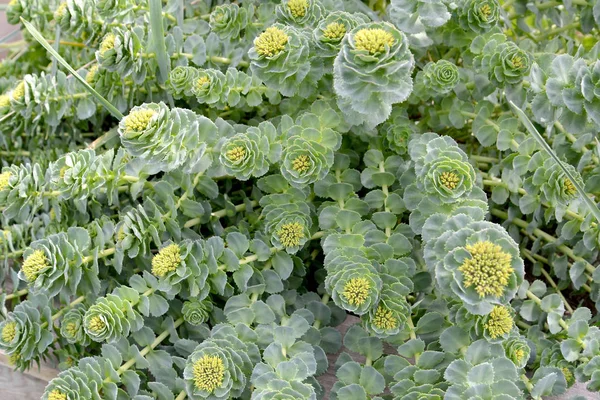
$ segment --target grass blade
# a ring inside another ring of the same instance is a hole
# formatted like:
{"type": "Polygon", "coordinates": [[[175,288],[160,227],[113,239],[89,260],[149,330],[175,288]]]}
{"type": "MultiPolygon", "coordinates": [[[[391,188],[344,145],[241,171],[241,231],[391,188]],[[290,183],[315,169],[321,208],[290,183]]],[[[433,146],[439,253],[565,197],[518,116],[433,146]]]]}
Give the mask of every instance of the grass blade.
{"type": "Polygon", "coordinates": [[[150,16],[150,33],[152,36],[152,41],[159,69],[160,83],[164,83],[168,78],[170,71],[170,64],[166,49],[162,11],[162,0],[149,0],[150,16]]]}
{"type": "Polygon", "coordinates": [[[21,17],[21,21],[29,32],[52,56],[77,79],[83,84],[86,89],[115,117],[120,120],[125,116],[107,100],[97,92],[64,60],[33,25],[21,17]]]}
{"type": "Polygon", "coordinates": [[[580,196],[583,198],[586,205],[594,216],[596,220],[600,223],[600,211],[596,205],[587,195],[584,189],[570,172],[537,130],[535,127],[523,111],[511,101],[508,101],[511,107],[525,127],[541,146],[557,163],[566,175],[572,182],[580,196]]]}

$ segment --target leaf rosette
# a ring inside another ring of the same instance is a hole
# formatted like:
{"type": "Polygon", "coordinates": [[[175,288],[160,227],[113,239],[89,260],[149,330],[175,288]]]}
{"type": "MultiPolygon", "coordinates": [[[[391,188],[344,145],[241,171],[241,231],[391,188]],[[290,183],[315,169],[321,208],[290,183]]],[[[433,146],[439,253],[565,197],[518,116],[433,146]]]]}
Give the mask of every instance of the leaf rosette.
{"type": "Polygon", "coordinates": [[[422,71],[418,72],[415,79],[415,84],[414,93],[418,96],[424,99],[431,97],[443,95],[450,93],[459,82],[459,72],[457,66],[451,62],[444,60],[440,60],[436,62],[430,62],[426,64],[422,71]]]}
{"type": "Polygon", "coordinates": [[[374,262],[365,257],[365,253],[358,249],[346,248],[339,248],[326,255],[325,263],[325,267],[328,273],[325,282],[325,288],[330,295],[337,306],[358,315],[363,315],[373,308],[378,302],[381,289],[383,284],[374,262]]]}
{"type": "Polygon", "coordinates": [[[321,57],[332,58],[336,56],[341,48],[342,42],[347,33],[354,29],[358,25],[368,22],[367,17],[359,13],[349,13],[342,11],[333,11],[320,21],[314,29],[313,34],[314,42],[317,48],[317,52],[321,57]]]}
{"type": "Polygon", "coordinates": [[[385,121],[391,113],[392,105],[407,100],[413,88],[411,75],[414,65],[414,58],[408,47],[408,41],[405,35],[389,23],[382,22],[358,25],[344,37],[341,49],[334,62],[334,89],[338,99],[338,105],[349,122],[358,125],[364,123],[369,127],[373,127],[385,121]]]}
{"type": "Polygon", "coordinates": [[[423,229],[423,236],[426,243],[424,255],[428,267],[435,272],[435,277],[439,290],[446,295],[459,298],[470,313],[478,315],[488,315],[497,305],[507,304],[515,295],[524,278],[524,263],[520,256],[519,247],[505,230],[499,225],[485,221],[474,221],[464,213],[449,217],[438,214],[429,218],[423,229]]]}
{"type": "Polygon", "coordinates": [[[183,303],[182,314],[185,321],[190,324],[197,326],[209,320],[213,305],[209,298],[202,301],[193,298],[183,303]]]}
{"type": "Polygon", "coordinates": [[[244,342],[237,338],[232,327],[217,325],[213,330],[212,337],[201,343],[187,359],[183,375],[188,396],[195,400],[200,399],[217,400],[233,398],[240,396],[246,387],[247,379],[251,372],[254,364],[249,353],[253,354],[256,350],[250,348],[253,344],[244,342]]]}
{"type": "Polygon", "coordinates": [[[223,4],[215,7],[211,13],[209,21],[211,30],[217,34],[222,39],[236,39],[240,38],[242,32],[251,21],[254,13],[254,7],[251,3],[246,7],[241,7],[236,4],[223,4]]]}
{"type": "Polygon", "coordinates": [[[281,145],[277,139],[277,132],[272,123],[266,121],[261,123],[256,127],[248,127],[245,133],[240,133],[227,139],[221,148],[220,161],[227,173],[234,176],[239,180],[245,181],[252,177],[259,177],[265,174],[268,170],[271,164],[279,160],[281,152],[281,145]]]}
{"type": "Polygon", "coordinates": [[[49,302],[47,297],[42,295],[38,295],[31,297],[27,300],[15,306],[14,310],[8,314],[5,320],[0,323],[0,349],[11,358],[14,364],[19,368],[24,369],[28,368],[32,361],[39,361],[48,347],[53,341],[53,337],[52,330],[53,322],[50,308],[48,306],[49,302]]]}
{"type": "Polygon", "coordinates": [[[463,0],[457,9],[458,19],[459,23],[463,29],[472,31],[479,34],[490,31],[494,27],[495,27],[499,19],[499,14],[500,6],[497,0],[463,0]]]}
{"type": "Polygon", "coordinates": [[[167,84],[171,93],[177,98],[188,97],[192,96],[192,90],[197,82],[198,74],[198,68],[187,66],[178,66],[171,70],[167,84]]]}
{"type": "Polygon", "coordinates": [[[127,337],[131,332],[135,332],[143,327],[143,317],[133,308],[140,301],[140,295],[133,289],[121,286],[112,293],[98,299],[85,313],[83,321],[86,334],[95,342],[115,342],[123,337],[127,337]]]}
{"type": "Polygon", "coordinates": [[[511,336],[502,342],[505,352],[506,357],[510,360],[519,368],[524,368],[529,360],[531,352],[531,349],[527,341],[524,337],[520,336],[511,336]]]}
{"type": "Polygon", "coordinates": [[[131,75],[135,83],[142,84],[147,76],[148,68],[148,60],[141,56],[144,51],[144,43],[147,39],[143,28],[138,26],[130,28],[113,28],[110,33],[104,36],[96,53],[96,59],[99,65],[109,71],[118,73],[122,79],[131,75]]]}
{"type": "Polygon", "coordinates": [[[319,0],[283,0],[276,8],[276,18],[279,22],[302,28],[303,27],[309,27],[315,24],[315,22],[321,20],[323,10],[319,0]]]}
{"type": "Polygon", "coordinates": [[[60,323],[60,335],[68,342],[74,344],[79,344],[85,346],[89,345],[90,339],[85,332],[83,320],[86,311],[83,306],[78,306],[69,310],[62,319],[60,323]]]}
{"type": "Polygon", "coordinates": [[[513,42],[508,40],[506,36],[502,34],[495,34],[485,40],[487,41],[480,53],[474,60],[474,66],[488,73],[488,78],[493,85],[500,87],[519,84],[524,78],[529,75],[533,61],[532,56],[526,51],[521,49],[518,45],[513,42]]]}
{"type": "Polygon", "coordinates": [[[190,110],[178,108],[169,109],[165,104],[161,103],[149,103],[134,107],[125,118],[120,121],[118,131],[123,145],[130,154],[145,160],[148,173],[156,173],[160,171],[170,171],[181,167],[185,165],[184,170],[188,171],[194,168],[206,151],[206,143],[201,143],[199,135],[217,134],[217,128],[213,122],[204,117],[198,116],[190,110]]]}
{"type": "Polygon", "coordinates": [[[3,213],[6,218],[14,218],[20,222],[30,218],[43,203],[40,193],[44,191],[44,187],[46,183],[40,165],[36,163],[30,164],[13,165],[3,168],[0,177],[0,205],[4,208],[3,213]]]}
{"type": "Polygon", "coordinates": [[[208,104],[221,109],[225,107],[228,88],[226,85],[226,76],[221,71],[214,69],[199,69],[191,88],[192,93],[201,104],[208,104]]]}
{"type": "MultiPolygon", "coordinates": [[[[537,167],[532,176],[526,179],[523,185],[525,190],[529,193],[535,194],[539,193],[542,201],[550,204],[558,208],[566,209],[573,200],[577,199],[579,195],[574,184],[560,166],[552,158],[548,157],[544,161],[542,165],[537,167]]],[[[569,171],[572,176],[576,178],[578,184],[583,187],[584,183],[582,178],[578,171],[571,165],[563,162],[563,164],[569,171]]]]}
{"type": "Polygon", "coordinates": [[[311,65],[310,46],[306,35],[293,27],[276,23],[267,29],[254,40],[254,46],[250,49],[248,54],[251,61],[250,68],[252,72],[256,76],[268,86],[278,90],[282,95],[290,97],[297,94],[306,98],[314,89],[318,80],[322,75],[322,71],[316,63],[320,62],[317,58],[312,57],[315,64],[311,65]]]}
{"type": "Polygon", "coordinates": [[[158,290],[162,291],[173,296],[180,293],[184,298],[189,296],[201,300],[207,297],[211,287],[208,283],[209,274],[216,272],[216,260],[210,260],[210,252],[208,248],[205,249],[205,242],[201,240],[189,241],[191,240],[185,240],[179,243],[172,243],[165,246],[152,258],[152,273],[159,278],[158,290]]]}

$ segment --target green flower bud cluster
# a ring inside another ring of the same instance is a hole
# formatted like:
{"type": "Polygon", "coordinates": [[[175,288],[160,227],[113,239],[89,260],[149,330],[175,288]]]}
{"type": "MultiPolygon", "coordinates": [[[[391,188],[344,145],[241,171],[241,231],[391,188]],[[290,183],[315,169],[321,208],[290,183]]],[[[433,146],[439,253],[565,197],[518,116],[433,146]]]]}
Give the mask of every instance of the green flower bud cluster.
{"type": "Polygon", "coordinates": [[[474,60],[474,67],[488,74],[488,77],[491,83],[498,87],[502,87],[506,85],[515,85],[520,83],[525,77],[529,75],[533,61],[531,55],[513,42],[508,40],[504,34],[494,34],[490,36],[477,38],[471,48],[476,50],[477,55],[474,60]],[[481,48],[482,43],[485,43],[481,48]]]}
{"type": "Polygon", "coordinates": [[[147,39],[147,35],[143,28],[139,26],[128,28],[115,27],[102,38],[99,48],[96,52],[96,60],[101,67],[109,71],[118,73],[121,79],[131,76],[135,84],[142,84],[150,70],[153,61],[143,57],[142,54],[145,48],[144,44],[147,39]]]}
{"type": "Polygon", "coordinates": [[[293,27],[276,23],[268,28],[254,39],[254,45],[247,54],[251,60],[250,69],[254,75],[268,86],[277,90],[284,96],[290,97],[296,95],[305,98],[314,93],[318,81],[323,74],[321,59],[314,57],[310,57],[310,46],[309,41],[305,34],[293,27]]]}
{"type": "Polygon", "coordinates": [[[318,0],[282,0],[280,4],[276,8],[276,18],[278,22],[301,28],[306,27],[310,28],[314,26],[317,21],[321,20],[323,12],[323,8],[318,0]]]}
{"type": "Polygon", "coordinates": [[[406,33],[416,34],[428,31],[434,28],[438,28],[446,24],[451,19],[451,14],[448,9],[448,5],[442,0],[427,1],[421,0],[416,1],[406,0],[392,0],[387,9],[390,20],[398,29],[406,33]]]}
{"type": "Polygon", "coordinates": [[[457,9],[458,21],[463,29],[480,34],[487,32],[497,25],[500,14],[500,6],[497,0],[485,0],[481,1],[475,0],[462,0],[457,9]]]}
{"type": "Polygon", "coordinates": [[[149,103],[134,107],[125,118],[120,121],[118,131],[124,148],[134,157],[138,157],[147,163],[147,172],[152,174],[161,171],[170,171],[184,166],[185,171],[193,171],[201,160],[206,150],[207,143],[202,141],[202,137],[211,137],[218,140],[218,127],[206,117],[199,116],[189,110],[178,108],[169,109],[165,104],[161,103],[149,103]]]}
{"type": "MultiPolygon", "coordinates": [[[[337,306],[359,315],[367,313],[377,305],[383,284],[378,271],[378,266],[374,261],[370,260],[362,250],[345,247],[341,247],[327,253],[324,264],[327,271],[327,276],[325,280],[325,287],[337,306]]],[[[330,235],[325,241],[334,240],[330,235]]]]}
{"type": "Polygon", "coordinates": [[[92,246],[90,236],[87,230],[79,227],[73,227],[64,232],[60,232],[32,242],[29,248],[23,253],[24,260],[19,273],[19,278],[28,283],[32,291],[40,291],[52,297],[62,292],[70,295],[88,291],[97,292],[100,286],[97,265],[83,266],[82,261],[83,255],[89,253],[92,246]]]}
{"type": "Polygon", "coordinates": [[[6,354],[11,357],[14,365],[20,369],[27,369],[34,361],[38,362],[46,356],[45,352],[52,343],[53,338],[52,328],[53,324],[47,296],[36,295],[17,305],[0,324],[0,349],[6,354]]]}
{"type": "Polygon", "coordinates": [[[79,344],[86,347],[91,341],[85,332],[84,325],[84,316],[86,311],[83,306],[78,306],[71,309],[65,314],[60,323],[60,335],[68,342],[74,344],[79,344]]]}
{"type": "MultiPolygon", "coordinates": [[[[523,187],[530,196],[539,199],[534,203],[545,203],[554,208],[555,216],[561,220],[570,204],[575,202],[579,197],[579,195],[574,184],[564,171],[552,158],[540,152],[535,154],[534,159],[530,164],[532,175],[525,179],[523,183],[523,187]]],[[[582,178],[578,171],[571,165],[563,162],[570,174],[576,178],[578,184],[583,187],[584,183],[582,178]]],[[[523,201],[530,198],[524,196],[523,201]]]]}
{"type": "Polygon", "coordinates": [[[295,122],[287,115],[282,118],[279,129],[282,133],[284,140],[282,145],[283,151],[280,167],[281,173],[291,185],[300,188],[324,178],[333,164],[334,158],[334,153],[341,145],[341,135],[327,125],[326,116],[319,116],[311,113],[307,113],[297,118],[295,122]]]}
{"type": "Polygon", "coordinates": [[[415,78],[415,85],[413,93],[417,96],[423,99],[449,94],[459,82],[459,71],[455,64],[445,60],[441,60],[436,62],[430,62],[426,64],[422,71],[418,72],[415,78]]]}
{"type": "Polygon", "coordinates": [[[209,338],[196,347],[191,355],[187,358],[183,375],[187,394],[192,400],[205,399],[215,399],[236,398],[244,392],[248,383],[247,378],[250,374],[254,365],[258,360],[258,348],[254,344],[239,339],[235,330],[232,326],[222,324],[214,327],[209,338]]]}
{"type": "Polygon", "coordinates": [[[265,121],[254,127],[248,127],[246,132],[237,134],[229,138],[223,143],[219,160],[227,174],[235,176],[238,179],[243,181],[247,180],[251,177],[259,177],[265,174],[268,170],[271,164],[278,162],[280,158],[282,145],[277,131],[274,125],[270,121],[265,121]]]}
{"type": "Polygon", "coordinates": [[[94,342],[115,342],[121,338],[129,336],[130,332],[135,332],[143,327],[143,319],[139,312],[134,308],[140,302],[141,296],[136,290],[124,286],[115,289],[114,292],[103,297],[98,298],[94,304],[88,308],[84,315],[83,322],[85,332],[94,342]]]}
{"type": "Polygon", "coordinates": [[[0,206],[4,208],[3,213],[4,217],[22,222],[30,218],[42,205],[42,199],[39,193],[42,192],[46,183],[40,165],[36,163],[30,164],[12,165],[8,167],[4,167],[0,176],[0,206]]]}
{"type": "MultiPolygon", "coordinates": [[[[519,247],[501,226],[487,221],[477,221],[464,214],[458,214],[449,217],[441,214],[435,214],[427,220],[423,229],[423,239],[425,243],[424,257],[428,267],[434,273],[438,289],[446,295],[456,297],[462,301],[464,307],[472,314],[483,315],[491,313],[496,306],[507,304],[516,294],[519,285],[523,282],[524,272],[524,264],[520,256],[519,247]]],[[[507,325],[502,318],[504,314],[497,311],[498,323],[489,326],[493,328],[502,324],[495,332],[501,332],[507,325]]],[[[488,330],[491,337],[499,336],[488,330]]]]}
{"type": "MultiPolygon", "coordinates": [[[[159,278],[158,290],[162,291],[172,296],[178,294],[184,297],[190,297],[201,301],[208,296],[210,289],[208,282],[209,276],[217,272],[216,264],[210,256],[215,254],[214,243],[201,240],[190,241],[186,240],[179,243],[174,243],[164,246],[152,259],[152,274],[159,278]]],[[[219,247],[223,245],[221,239],[219,247]]]]}
{"type": "Polygon", "coordinates": [[[244,30],[251,24],[255,12],[254,5],[250,4],[246,5],[245,2],[241,7],[236,4],[225,4],[217,6],[214,8],[210,15],[210,29],[214,32],[222,39],[237,39],[241,37],[244,30]]]}
{"type": "Polygon", "coordinates": [[[300,250],[309,240],[311,236],[312,218],[314,211],[306,201],[306,194],[297,189],[290,189],[285,193],[268,195],[261,198],[260,204],[263,208],[261,212],[261,218],[264,219],[264,229],[266,234],[270,239],[272,245],[277,248],[284,248],[289,254],[294,254],[300,250]]]}
{"type": "MultiPolygon", "coordinates": [[[[126,395],[123,391],[118,389],[117,383],[110,379],[106,379],[105,376],[110,376],[114,379],[118,379],[117,368],[109,358],[100,357],[87,357],[80,360],[77,365],[59,373],[58,376],[51,380],[46,388],[42,400],[69,400],[74,399],[78,400],[97,399],[101,398],[109,400],[117,400],[118,394],[122,396],[126,395]]],[[[127,387],[129,391],[133,387],[127,387]]],[[[115,348],[111,348],[118,353],[115,348]]]]}
{"type": "Polygon", "coordinates": [[[413,88],[411,75],[414,65],[414,58],[408,48],[408,41],[405,35],[389,23],[372,23],[357,26],[344,37],[341,49],[334,62],[334,89],[338,99],[338,105],[347,120],[354,125],[360,125],[364,123],[367,127],[373,127],[383,122],[389,117],[393,104],[402,102],[408,98],[413,88]]]}
{"type": "Polygon", "coordinates": [[[380,295],[379,302],[363,319],[368,329],[376,335],[380,337],[385,337],[397,334],[402,330],[411,314],[411,307],[407,301],[405,296],[409,295],[413,290],[413,284],[410,278],[414,273],[416,268],[413,260],[408,258],[402,258],[398,259],[389,259],[382,267],[381,277],[383,284],[380,295]]]}
{"type": "Polygon", "coordinates": [[[88,43],[96,42],[103,30],[103,25],[96,23],[98,19],[95,0],[63,0],[54,11],[54,21],[60,26],[62,31],[75,38],[81,38],[88,43]]]}
{"type": "Polygon", "coordinates": [[[334,58],[339,52],[341,48],[343,40],[347,33],[354,29],[357,26],[368,22],[367,16],[359,13],[349,13],[342,11],[334,11],[329,13],[322,19],[318,23],[312,32],[314,42],[317,48],[316,50],[318,55],[324,58],[334,58]]]}
{"type": "Polygon", "coordinates": [[[196,326],[208,321],[213,307],[213,303],[208,299],[200,301],[193,298],[183,303],[182,312],[184,320],[188,323],[196,326]]]}

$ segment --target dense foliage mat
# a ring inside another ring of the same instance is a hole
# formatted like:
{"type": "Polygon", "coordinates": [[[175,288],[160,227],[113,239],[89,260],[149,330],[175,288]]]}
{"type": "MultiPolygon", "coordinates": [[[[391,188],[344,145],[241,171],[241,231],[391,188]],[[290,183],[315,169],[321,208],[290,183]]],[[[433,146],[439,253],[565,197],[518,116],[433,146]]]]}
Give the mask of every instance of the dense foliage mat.
{"type": "Polygon", "coordinates": [[[62,372],[47,385],[44,400],[113,399],[321,399],[326,392],[317,379],[329,369],[337,375],[329,399],[388,399],[511,400],[562,394],[578,380],[592,391],[600,390],[600,270],[597,266],[600,238],[600,142],[600,1],[452,0],[302,0],[225,2],[220,0],[11,0],[5,11],[16,32],[0,40],[6,58],[0,63],[0,278],[3,286],[0,348],[21,371],[47,359],[57,359],[62,372]],[[361,318],[343,337],[337,328],[350,314],[361,318]]]}

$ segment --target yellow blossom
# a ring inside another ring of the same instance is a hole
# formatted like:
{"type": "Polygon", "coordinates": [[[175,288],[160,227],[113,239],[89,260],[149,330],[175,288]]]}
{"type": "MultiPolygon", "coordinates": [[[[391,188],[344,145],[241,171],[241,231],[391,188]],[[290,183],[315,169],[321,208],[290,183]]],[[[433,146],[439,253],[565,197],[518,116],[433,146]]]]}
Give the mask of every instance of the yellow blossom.
{"type": "Polygon", "coordinates": [[[483,241],[465,247],[467,251],[471,254],[471,258],[465,259],[463,263],[458,269],[463,275],[463,282],[465,287],[474,287],[481,298],[490,295],[501,297],[506,287],[514,270],[511,266],[511,255],[503,251],[500,246],[488,241],[483,241]]]}

